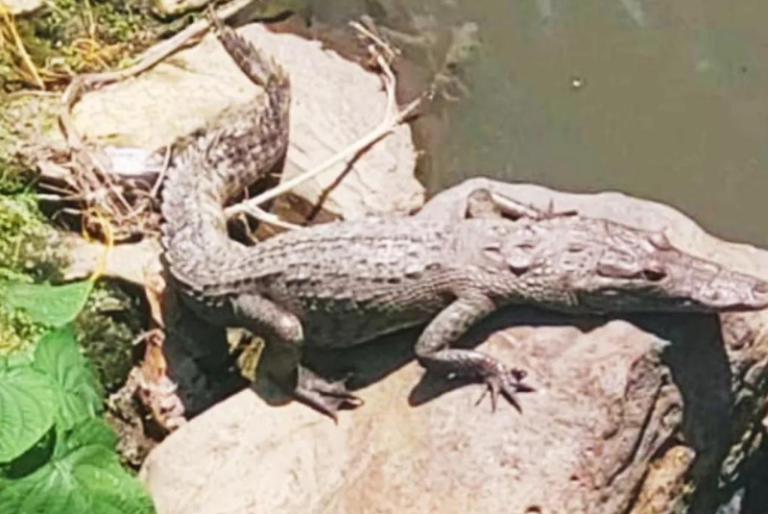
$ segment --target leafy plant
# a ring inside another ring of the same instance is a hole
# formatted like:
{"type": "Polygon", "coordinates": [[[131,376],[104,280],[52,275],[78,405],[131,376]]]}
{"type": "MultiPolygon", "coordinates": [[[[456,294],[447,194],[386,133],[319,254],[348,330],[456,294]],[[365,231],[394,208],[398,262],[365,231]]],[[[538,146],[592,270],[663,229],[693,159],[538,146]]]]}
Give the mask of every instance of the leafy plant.
{"type": "Polygon", "coordinates": [[[0,285],[0,302],[22,310],[38,324],[54,327],[37,342],[33,352],[0,359],[0,514],[62,514],[76,512],[94,512],[114,514],[150,514],[154,512],[153,504],[139,482],[122,468],[115,450],[116,437],[102,419],[101,389],[73,334],[71,323],[86,301],[93,286],[90,281],[58,286],[41,284],[7,283],[0,285]]]}
{"type": "Polygon", "coordinates": [[[0,285],[0,301],[11,307],[24,310],[34,322],[44,325],[55,326],[61,326],[73,321],[83,307],[93,286],[93,282],[88,280],[57,286],[42,284],[32,284],[20,282],[7,282],[0,285]]]}
{"type": "Polygon", "coordinates": [[[51,459],[31,473],[20,478],[0,481],[0,512],[11,512],[21,514],[39,514],[102,513],[114,514],[133,513],[153,513],[153,507],[138,481],[127,475],[120,465],[115,453],[115,438],[110,428],[99,419],[89,419],[78,425],[58,439],[51,459]]]}
{"type": "Polygon", "coordinates": [[[17,458],[37,442],[52,427],[54,420],[54,411],[57,399],[53,391],[54,384],[50,378],[29,366],[12,369],[5,368],[0,374],[0,462],[8,462],[17,458]]]}

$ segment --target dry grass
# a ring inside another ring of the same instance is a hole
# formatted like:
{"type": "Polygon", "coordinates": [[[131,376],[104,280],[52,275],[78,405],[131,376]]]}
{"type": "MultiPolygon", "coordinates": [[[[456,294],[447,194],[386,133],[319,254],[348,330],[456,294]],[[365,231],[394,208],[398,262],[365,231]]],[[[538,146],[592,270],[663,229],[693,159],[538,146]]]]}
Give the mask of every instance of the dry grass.
{"type": "Polygon", "coordinates": [[[45,85],[38,69],[33,62],[17,29],[15,20],[11,12],[4,4],[0,3],[0,57],[15,68],[16,73],[21,77],[41,90],[45,89],[45,85]]]}
{"type": "Polygon", "coordinates": [[[161,23],[148,17],[148,12],[137,13],[129,1],[101,2],[93,6],[90,0],[50,0],[44,13],[19,20],[15,19],[7,7],[0,3],[0,76],[6,90],[30,89],[43,90],[61,89],[76,75],[107,70],[123,63],[138,51],[152,43],[161,23]]]}

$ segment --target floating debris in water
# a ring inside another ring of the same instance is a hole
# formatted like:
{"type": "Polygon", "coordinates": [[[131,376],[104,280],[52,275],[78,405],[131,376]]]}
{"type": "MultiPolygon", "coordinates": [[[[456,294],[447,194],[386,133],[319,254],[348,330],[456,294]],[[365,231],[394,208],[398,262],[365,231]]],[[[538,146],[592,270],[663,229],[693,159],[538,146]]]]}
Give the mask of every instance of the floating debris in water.
{"type": "Polygon", "coordinates": [[[569,81],[570,89],[574,91],[578,91],[582,89],[585,85],[585,80],[581,77],[576,76],[572,76],[569,81]]]}

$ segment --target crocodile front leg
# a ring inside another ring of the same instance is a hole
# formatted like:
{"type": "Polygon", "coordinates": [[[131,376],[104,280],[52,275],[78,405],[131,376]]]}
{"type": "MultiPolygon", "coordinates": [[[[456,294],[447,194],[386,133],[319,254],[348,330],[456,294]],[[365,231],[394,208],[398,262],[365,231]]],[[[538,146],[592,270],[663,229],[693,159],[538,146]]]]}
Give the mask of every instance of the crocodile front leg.
{"type": "Polygon", "coordinates": [[[320,377],[301,365],[302,352],[304,337],[301,322],[296,316],[270,300],[259,295],[252,294],[238,296],[232,301],[234,313],[238,324],[254,333],[265,336],[266,344],[262,358],[269,363],[266,374],[268,378],[299,400],[305,403],[336,420],[336,412],[343,407],[355,408],[363,403],[360,399],[347,391],[343,381],[331,382],[320,377]]]}
{"type": "Polygon", "coordinates": [[[470,350],[447,348],[455,342],[475,323],[497,309],[491,299],[481,294],[476,295],[460,297],[438,314],[422,333],[416,345],[416,354],[420,364],[429,371],[477,379],[485,383],[490,394],[492,406],[495,412],[498,394],[502,394],[516,409],[521,410],[520,406],[516,399],[515,393],[533,391],[531,387],[522,383],[525,373],[520,370],[510,368],[496,359],[481,352],[470,350]]]}

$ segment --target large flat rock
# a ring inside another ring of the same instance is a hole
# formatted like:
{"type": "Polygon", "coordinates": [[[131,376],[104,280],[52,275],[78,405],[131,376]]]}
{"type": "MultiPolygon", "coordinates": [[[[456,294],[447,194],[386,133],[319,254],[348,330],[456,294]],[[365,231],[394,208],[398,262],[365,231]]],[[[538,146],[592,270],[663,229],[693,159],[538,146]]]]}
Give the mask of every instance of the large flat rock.
{"type": "MultiPolygon", "coordinates": [[[[685,503],[695,512],[707,512],[722,497],[717,486],[737,477],[750,455],[749,443],[760,430],[768,355],[767,314],[633,316],[624,318],[586,317],[574,318],[527,308],[501,311],[472,331],[468,340],[511,365],[526,369],[536,391],[521,396],[522,415],[505,403],[493,414],[487,399],[476,405],[482,389],[425,376],[412,357],[412,346],[418,331],[397,334],[379,342],[315,359],[327,372],[352,370],[365,405],[355,411],[341,412],[338,425],[260,383],[205,412],[172,435],[151,453],[141,472],[161,514],[207,514],[276,512],[343,513],[592,513],[671,512],[685,503]]],[[[653,229],[664,229],[676,246],[737,269],[768,277],[768,252],[715,240],[674,209],[618,194],[570,195],[532,186],[484,182],[514,198],[545,208],[553,200],[555,210],[575,208],[586,214],[653,229]]],[[[425,208],[439,210],[447,208],[439,195],[425,208]]]]}

